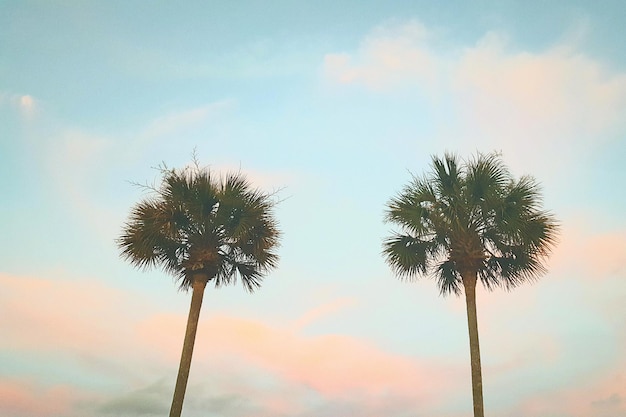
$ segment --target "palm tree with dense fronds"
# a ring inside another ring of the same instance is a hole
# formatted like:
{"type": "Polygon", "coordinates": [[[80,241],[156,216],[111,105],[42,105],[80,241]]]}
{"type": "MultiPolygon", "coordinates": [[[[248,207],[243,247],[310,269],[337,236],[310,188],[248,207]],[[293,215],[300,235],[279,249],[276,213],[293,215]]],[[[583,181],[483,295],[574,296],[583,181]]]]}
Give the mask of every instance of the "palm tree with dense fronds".
{"type": "Polygon", "coordinates": [[[487,154],[481,154],[462,162],[455,155],[447,154],[443,158],[433,157],[431,174],[416,178],[387,204],[385,220],[398,225],[401,229],[383,242],[383,252],[387,262],[400,278],[411,280],[421,275],[435,277],[441,295],[465,293],[469,336],[474,417],[483,417],[483,394],[475,294],[478,280],[489,290],[499,286],[509,290],[527,281],[533,281],[546,271],[544,263],[555,243],[559,226],[553,215],[543,209],[539,186],[530,175],[514,179],[497,153],[487,154]]]}
{"type": "Polygon", "coordinates": [[[259,287],[264,274],[277,265],[278,257],[274,250],[279,244],[279,232],[273,214],[274,200],[271,194],[267,194],[253,188],[243,175],[236,173],[217,178],[207,169],[200,168],[197,163],[193,166],[181,170],[162,168],[163,179],[159,188],[150,187],[154,194],[134,206],[118,240],[121,256],[137,267],[145,269],[159,266],[176,277],[182,290],[192,290],[191,303],[176,384],[169,417],[180,417],[187,383],[198,322],[205,286],[212,281],[216,287],[233,283],[240,279],[246,289],[251,292],[259,287]]]}

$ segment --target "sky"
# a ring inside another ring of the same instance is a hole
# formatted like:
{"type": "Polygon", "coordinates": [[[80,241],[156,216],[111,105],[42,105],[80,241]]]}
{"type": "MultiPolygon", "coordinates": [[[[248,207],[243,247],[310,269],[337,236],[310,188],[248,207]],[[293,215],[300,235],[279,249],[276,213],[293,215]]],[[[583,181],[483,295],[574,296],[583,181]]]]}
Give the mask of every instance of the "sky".
{"type": "Polygon", "coordinates": [[[625,218],[626,146],[626,3],[622,1],[423,1],[319,0],[141,2],[76,0],[0,1],[0,415],[16,417],[167,416],[173,390],[190,298],[161,270],[139,271],[121,259],[115,242],[133,205],[148,195],[138,184],[159,184],[159,164],[182,168],[191,161],[194,148],[200,163],[219,173],[242,171],[255,186],[280,196],[276,214],[282,233],[279,267],[267,276],[260,290],[251,295],[240,286],[206,289],[183,416],[266,417],[470,417],[472,409],[468,336],[463,298],[440,297],[434,280],[399,281],[381,257],[381,242],[395,229],[382,221],[386,203],[416,175],[429,171],[430,156],[450,151],[462,157],[498,151],[514,176],[533,175],[542,186],[545,207],[562,222],[559,242],[547,264],[548,272],[538,281],[510,292],[478,290],[477,298],[486,414],[495,417],[626,417],[626,222],[625,218]]]}

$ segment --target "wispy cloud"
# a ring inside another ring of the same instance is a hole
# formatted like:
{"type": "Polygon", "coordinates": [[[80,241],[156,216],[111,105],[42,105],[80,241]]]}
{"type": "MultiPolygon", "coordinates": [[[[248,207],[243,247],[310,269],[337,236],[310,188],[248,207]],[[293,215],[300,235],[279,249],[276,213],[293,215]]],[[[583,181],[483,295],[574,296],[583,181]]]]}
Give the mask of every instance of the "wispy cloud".
{"type": "Polygon", "coordinates": [[[335,312],[355,305],[358,301],[353,298],[343,297],[321,305],[310,310],[294,321],[292,325],[294,330],[299,330],[316,321],[323,317],[332,315],[335,312]]]}
{"type": "Polygon", "coordinates": [[[131,331],[124,326],[117,328],[117,323],[131,318],[126,315],[138,310],[130,308],[125,312],[110,309],[110,300],[117,300],[129,308],[131,301],[128,294],[102,284],[96,281],[87,279],[80,281],[48,279],[0,274],[0,281],[3,291],[0,319],[5,336],[0,341],[0,347],[6,349],[32,351],[44,346],[55,351],[69,350],[75,353],[87,352],[118,353],[126,347],[123,340],[127,337],[107,339],[113,333],[131,331]],[[23,302],[24,298],[30,299],[28,303],[23,302]]]}
{"type": "MultiPolygon", "coordinates": [[[[417,396],[424,402],[434,400],[434,394],[442,385],[448,385],[444,376],[451,369],[438,369],[442,365],[420,363],[411,358],[387,353],[361,340],[339,335],[305,336],[293,329],[280,327],[256,320],[214,314],[209,318],[201,321],[198,332],[208,337],[199,337],[196,343],[195,358],[201,364],[219,357],[223,361],[240,363],[264,370],[293,384],[309,386],[325,396],[342,398],[349,395],[358,395],[364,398],[381,396],[386,392],[395,392],[398,396],[413,397],[417,396]]],[[[181,343],[171,335],[181,333],[184,328],[184,316],[159,315],[139,324],[138,331],[143,345],[156,347],[168,361],[175,362],[181,343]]]]}
{"type": "Polygon", "coordinates": [[[14,94],[0,91],[0,109],[4,106],[8,106],[19,111],[23,118],[31,118],[35,115],[37,111],[39,106],[39,102],[36,98],[31,95],[27,94],[14,94]]]}
{"type": "MultiPolygon", "coordinates": [[[[150,404],[150,410],[165,407],[155,393],[165,389],[162,383],[145,384],[145,369],[153,367],[152,377],[173,373],[178,361],[185,324],[185,315],[158,314],[155,306],[146,304],[145,300],[106,287],[96,282],[79,282],[0,275],[0,283],[4,289],[0,309],[0,320],[5,336],[0,343],[0,350],[34,352],[51,357],[75,356],[74,362],[91,381],[115,380],[127,387],[138,386],[125,395],[112,396],[108,399],[101,397],[95,403],[103,415],[124,409],[139,416],[150,404]],[[136,379],[128,372],[109,373],[93,362],[109,362],[108,368],[114,369],[125,363],[131,363],[144,369],[143,379],[136,379]],[[29,303],[22,303],[28,293],[29,303]],[[137,302],[144,306],[139,313],[137,302]],[[86,355],[88,360],[77,360],[86,355]]],[[[199,370],[189,383],[197,384],[204,380],[202,374],[224,374],[226,368],[236,382],[254,376],[262,381],[272,381],[282,390],[289,386],[298,387],[299,396],[307,396],[310,389],[319,402],[346,403],[358,398],[358,408],[369,407],[381,410],[387,407],[384,400],[390,396],[404,404],[419,403],[421,407],[430,407],[442,400],[441,393],[453,388],[458,378],[449,378],[457,371],[440,363],[431,364],[385,351],[366,341],[340,335],[308,336],[301,334],[299,330],[249,318],[240,318],[213,312],[200,322],[194,356],[194,368],[199,370]]],[[[20,385],[19,390],[8,383],[7,375],[0,378],[6,385],[5,394],[14,408],[21,404],[31,404],[27,410],[44,406],[33,387],[20,385]]],[[[276,394],[267,406],[277,410],[298,410],[299,404],[290,402],[281,405],[280,395],[276,394]]],[[[314,310],[332,314],[338,306],[320,306],[314,310]]],[[[41,390],[53,390],[64,380],[52,381],[41,390]]],[[[316,314],[303,313],[303,322],[315,319],[316,314]]],[[[217,392],[227,393],[229,384],[225,383],[217,392]]],[[[70,390],[80,388],[79,381],[68,385],[70,390]]],[[[265,404],[262,396],[252,399],[259,404],[265,404]]],[[[243,385],[254,391],[254,384],[243,385]]],[[[52,411],[38,415],[53,416],[52,411]]],[[[74,406],[63,403],[59,408],[74,406]]]]}
{"type": "Polygon", "coordinates": [[[69,415],[77,415],[72,413],[72,408],[80,397],[79,393],[66,386],[57,385],[50,387],[40,386],[33,382],[14,378],[8,378],[0,376],[0,414],[15,417],[29,417],[34,416],[57,417],[69,415]]]}
{"type": "Polygon", "coordinates": [[[145,387],[133,390],[125,394],[105,400],[97,409],[104,415],[142,416],[163,415],[168,413],[170,402],[168,401],[171,394],[171,388],[169,384],[165,384],[162,379],[145,387]]]}
{"type": "Polygon", "coordinates": [[[148,123],[138,134],[139,139],[143,139],[148,140],[173,134],[179,134],[191,128],[196,127],[210,118],[221,114],[236,105],[235,101],[231,99],[226,99],[195,108],[172,112],[163,116],[160,116],[148,123]]]}
{"type": "Polygon", "coordinates": [[[537,393],[531,397],[524,399],[513,407],[519,414],[536,416],[555,415],[565,415],[575,417],[610,417],[626,415],[626,390],[623,382],[626,377],[625,364],[623,360],[617,368],[599,378],[592,378],[578,381],[576,388],[554,389],[537,393]]]}
{"type": "MultiPolygon", "coordinates": [[[[101,236],[109,240],[113,239],[112,233],[123,221],[120,216],[127,208],[112,210],[110,195],[119,193],[119,188],[130,181],[149,182],[160,174],[155,170],[150,171],[150,167],[156,167],[163,161],[180,168],[176,161],[183,159],[184,163],[189,163],[193,149],[199,143],[194,143],[195,137],[213,124],[220,124],[220,120],[228,116],[236,106],[235,100],[226,99],[201,106],[167,112],[137,125],[116,131],[101,132],[72,126],[52,129],[44,137],[40,131],[33,139],[33,151],[41,161],[38,165],[44,168],[40,174],[49,188],[54,190],[66,204],[65,208],[69,208],[101,236]],[[133,171],[151,174],[148,178],[124,177],[120,175],[133,171]],[[163,156],[163,150],[175,150],[166,157],[163,156]],[[99,222],[93,222],[92,218],[98,218],[99,222]]],[[[246,175],[254,186],[273,191],[292,184],[299,179],[295,172],[271,171],[243,165],[211,155],[215,159],[207,161],[210,168],[220,173],[240,171],[246,175]]],[[[202,156],[211,150],[199,148],[200,163],[206,162],[202,156]]]]}
{"type": "Polygon", "coordinates": [[[571,220],[564,227],[560,241],[550,262],[554,271],[565,276],[572,273],[585,276],[588,280],[599,281],[610,277],[623,276],[626,272],[626,267],[623,262],[626,257],[626,230],[617,228],[609,232],[595,232],[581,225],[591,224],[592,220],[590,216],[580,217],[571,220]]]}

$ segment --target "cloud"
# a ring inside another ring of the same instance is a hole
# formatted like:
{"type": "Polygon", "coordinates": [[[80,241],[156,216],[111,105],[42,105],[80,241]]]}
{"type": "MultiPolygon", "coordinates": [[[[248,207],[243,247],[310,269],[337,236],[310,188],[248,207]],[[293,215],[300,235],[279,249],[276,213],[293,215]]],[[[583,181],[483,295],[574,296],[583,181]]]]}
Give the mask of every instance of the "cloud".
{"type": "Polygon", "coordinates": [[[91,134],[78,129],[67,129],[57,137],[52,149],[48,149],[46,164],[47,173],[61,191],[65,191],[69,200],[78,205],[80,209],[88,212],[99,211],[98,207],[90,204],[85,200],[86,191],[94,186],[94,177],[92,173],[95,169],[100,168],[105,162],[107,155],[111,153],[113,144],[111,138],[101,135],[91,134]]]}
{"type": "Polygon", "coordinates": [[[33,109],[35,105],[35,101],[32,96],[28,95],[24,95],[19,98],[19,103],[20,107],[24,109],[31,110],[33,109]]]}
{"type": "MultiPolygon", "coordinates": [[[[363,341],[340,335],[328,335],[305,337],[290,329],[271,326],[259,321],[228,316],[213,315],[199,324],[196,357],[200,361],[218,357],[237,357],[237,361],[247,361],[254,365],[278,374],[294,383],[303,383],[329,395],[341,395],[354,390],[361,392],[375,392],[389,389],[392,385],[409,390],[422,387],[427,391],[442,381],[434,375],[429,367],[414,363],[412,359],[399,357],[385,353],[363,341]]],[[[155,346],[173,361],[179,354],[180,340],[172,341],[171,335],[184,329],[184,318],[179,316],[159,315],[141,323],[138,329],[145,345],[155,346]]]]}
{"type": "Polygon", "coordinates": [[[425,96],[433,109],[445,110],[449,117],[442,121],[435,118],[426,122],[442,124],[436,127],[437,141],[454,145],[460,151],[471,152],[481,148],[502,150],[513,168],[523,167],[532,161],[536,172],[552,174],[574,157],[580,157],[591,148],[612,139],[626,128],[623,115],[626,111],[626,75],[581,52],[566,40],[540,51],[516,50],[508,44],[505,33],[488,32],[474,44],[469,45],[448,43],[417,21],[384,25],[366,36],[356,52],[329,53],[324,58],[324,77],[332,84],[360,86],[384,95],[411,92],[415,97],[425,96]],[[542,155],[561,155],[548,161],[541,161],[542,155]]]}
{"type": "Polygon", "coordinates": [[[613,393],[607,398],[594,401],[591,402],[592,407],[600,409],[609,409],[613,408],[618,407],[625,402],[623,398],[617,393],[613,393]]]}
{"type": "Polygon", "coordinates": [[[375,29],[372,34],[368,35],[362,43],[357,54],[337,53],[327,54],[324,58],[324,69],[326,77],[341,84],[363,84],[375,90],[387,90],[413,84],[428,88],[436,83],[441,64],[439,58],[430,50],[428,42],[431,38],[431,34],[426,27],[415,20],[402,25],[384,25],[375,29]]]}
{"type": "Polygon", "coordinates": [[[13,417],[54,416],[58,417],[67,415],[76,396],[76,393],[71,391],[68,387],[62,386],[42,387],[33,382],[16,379],[8,379],[0,376],[0,414],[13,417]]]}
{"type": "Polygon", "coordinates": [[[626,413],[626,400],[619,394],[614,392],[608,397],[597,400],[591,402],[591,408],[595,410],[596,413],[601,413],[604,415],[619,415],[616,413],[626,413]]]}
{"type": "Polygon", "coordinates": [[[626,372],[624,371],[626,363],[622,360],[615,369],[599,378],[591,378],[580,380],[575,388],[558,388],[539,392],[515,405],[513,409],[521,415],[530,416],[561,415],[575,417],[614,417],[626,415],[626,387],[626,372]]]}
{"type": "MultiPolygon", "coordinates": [[[[63,215],[71,214],[73,223],[76,218],[83,220],[86,227],[108,242],[115,238],[113,234],[124,220],[121,216],[130,206],[115,207],[110,196],[121,196],[134,192],[128,181],[135,180],[142,183],[146,173],[160,181],[160,172],[150,169],[163,161],[163,152],[168,154],[166,161],[169,166],[181,167],[176,158],[181,158],[185,163],[189,163],[194,146],[192,138],[188,145],[182,145],[179,138],[192,136],[229,112],[235,105],[233,100],[222,100],[202,106],[166,113],[144,123],[133,129],[126,129],[115,134],[97,132],[74,127],[52,130],[43,144],[40,134],[33,141],[34,152],[40,159],[42,181],[55,193],[56,201],[62,202],[63,215]],[[141,172],[142,177],[136,178],[137,172],[141,172]]],[[[298,173],[243,166],[212,154],[213,162],[209,167],[219,172],[243,172],[253,185],[271,192],[299,181],[298,173]]],[[[146,178],[150,183],[153,178],[146,178]]]]}
{"type": "Polygon", "coordinates": [[[38,351],[43,346],[52,351],[69,351],[74,353],[111,354],[126,350],[132,329],[117,325],[135,317],[142,302],[128,294],[92,280],[75,281],[47,279],[0,274],[0,285],[3,289],[0,307],[0,324],[5,335],[0,341],[0,349],[15,351],[38,351]],[[127,310],[111,309],[113,299],[127,310]]]}
{"type": "Polygon", "coordinates": [[[343,297],[321,305],[310,310],[293,322],[292,326],[294,330],[299,330],[316,321],[325,316],[327,316],[351,306],[353,306],[357,303],[356,299],[348,297],[343,297]]]}
{"type": "MultiPolygon", "coordinates": [[[[5,397],[11,397],[12,410],[22,404],[43,408],[43,400],[59,386],[67,386],[61,406],[78,410],[81,399],[88,395],[98,399],[90,402],[103,414],[145,415],[164,410],[173,385],[164,384],[160,377],[173,378],[179,358],[185,326],[185,315],[158,313],[159,308],[134,295],[113,289],[94,281],[49,280],[0,274],[0,323],[4,336],[0,341],[0,352],[25,358],[36,356],[58,364],[55,372],[38,382],[42,386],[21,385],[19,391],[10,384],[5,387],[5,397]],[[123,391],[100,392],[97,386],[125,387],[123,391]],[[73,395],[79,388],[86,393],[73,395]]],[[[387,409],[387,399],[394,398],[394,404],[413,404],[418,401],[425,408],[443,400],[442,393],[457,386],[456,370],[441,363],[431,363],[384,351],[367,341],[340,335],[327,334],[308,336],[302,334],[299,327],[281,326],[251,318],[235,317],[218,312],[207,313],[199,324],[190,386],[199,386],[199,403],[215,408],[234,406],[240,416],[257,407],[286,414],[300,409],[297,401],[284,396],[292,389],[295,398],[312,400],[317,404],[338,404],[358,410],[367,407],[378,410],[387,409]],[[250,403],[222,396],[247,393],[252,397],[250,403]]],[[[294,321],[301,325],[338,312],[349,303],[344,299],[317,307],[294,321]]],[[[31,375],[26,368],[20,374],[18,361],[12,372],[22,375],[31,375]]],[[[0,381],[8,384],[7,376],[0,376],[0,381]]],[[[53,411],[36,415],[54,416],[53,411]]]]}
{"type": "Polygon", "coordinates": [[[195,127],[205,122],[210,118],[219,115],[235,106],[236,102],[231,99],[220,100],[200,107],[188,109],[180,111],[175,111],[155,119],[148,123],[138,135],[141,145],[145,146],[145,142],[158,137],[167,136],[174,134],[178,134],[188,129],[195,127]]]}
{"type": "Polygon", "coordinates": [[[524,51],[518,52],[508,51],[504,36],[494,33],[487,33],[475,46],[466,48],[454,66],[454,76],[452,80],[452,93],[459,101],[459,107],[467,125],[482,133],[501,140],[530,142],[533,146],[520,147],[520,151],[535,153],[550,150],[552,154],[569,153],[569,149],[576,149],[605,135],[625,126],[621,116],[626,108],[626,74],[613,72],[604,66],[567,45],[557,45],[547,50],[536,53],[524,51]]]}
{"type": "MultiPolygon", "coordinates": [[[[156,117],[146,122],[137,129],[120,132],[114,135],[92,132],[77,128],[65,128],[57,133],[50,149],[46,149],[46,153],[50,154],[49,163],[51,172],[74,178],[83,179],[90,176],[88,172],[80,172],[90,168],[101,167],[103,163],[107,162],[114,166],[135,162],[157,142],[167,141],[200,127],[212,118],[231,108],[234,104],[234,100],[222,100],[198,107],[175,111],[156,117]]],[[[63,178],[65,184],[68,178],[63,178]]]]}
{"type": "MultiPolygon", "coordinates": [[[[607,400],[617,395],[624,399],[626,392],[622,387],[626,378],[623,354],[620,349],[626,342],[626,311],[623,306],[626,289],[623,283],[625,272],[622,261],[626,256],[626,235],[623,230],[617,229],[605,232],[596,232],[582,225],[591,224],[587,218],[565,219],[563,233],[553,256],[548,263],[548,273],[535,283],[523,285],[510,292],[498,289],[490,293],[482,289],[477,292],[478,315],[485,394],[495,415],[517,415],[534,416],[557,415],[577,417],[622,415],[625,404],[607,400]],[[607,409],[614,408],[611,412],[592,409],[592,402],[605,400],[607,409]]],[[[464,298],[449,298],[445,304],[465,316],[464,298]]]]}
{"type": "MultiPolygon", "coordinates": [[[[355,414],[366,416],[406,414],[407,410],[414,410],[416,415],[454,415],[452,410],[465,401],[468,390],[467,362],[460,367],[457,360],[447,364],[426,357],[419,359],[386,351],[369,341],[336,334],[306,334],[307,325],[321,319],[331,320],[355,303],[351,298],[338,298],[313,307],[283,326],[250,317],[237,317],[217,311],[205,311],[199,327],[191,375],[189,401],[186,406],[190,416],[203,416],[209,410],[231,417],[258,416],[307,416],[313,410],[320,416],[355,414]]],[[[185,314],[163,314],[162,309],[135,295],[123,292],[94,281],[50,280],[0,274],[0,325],[5,336],[0,341],[0,351],[28,358],[30,351],[54,361],[72,356],[70,368],[79,368],[84,378],[98,385],[97,381],[114,381],[117,389],[103,392],[70,378],[59,381],[49,376],[43,381],[15,384],[15,377],[0,376],[9,415],[37,415],[41,416],[120,415],[146,416],[163,412],[168,406],[185,326],[185,314]],[[49,412],[27,411],[44,409],[43,400],[57,391],[65,394],[59,395],[60,405],[49,412]],[[91,398],[89,408],[85,408],[85,398],[91,398]]],[[[514,378],[518,387],[515,395],[500,395],[493,405],[504,416],[509,409],[532,416],[569,412],[574,417],[593,415],[611,417],[609,410],[622,410],[624,404],[614,400],[626,396],[619,383],[625,378],[620,363],[609,361],[612,368],[575,374],[577,382],[552,380],[556,376],[571,376],[571,361],[585,350],[571,347],[572,338],[567,327],[557,331],[551,339],[531,326],[539,320],[553,326],[560,317],[545,313],[536,287],[528,286],[508,296],[493,294],[479,301],[480,326],[485,356],[483,366],[487,387],[506,387],[514,378]],[[519,385],[531,375],[540,375],[543,369],[550,369],[549,382],[538,386],[551,391],[543,395],[533,379],[533,389],[519,385]],[[597,412],[576,412],[576,406],[597,412]]],[[[596,321],[577,321],[579,331],[596,321]]],[[[580,305],[582,312],[593,315],[588,306],[580,305]]],[[[552,300],[551,292],[545,289],[539,291],[552,300]]],[[[599,293],[595,303],[603,303],[599,293]]]]}
{"type": "Polygon", "coordinates": [[[27,119],[31,119],[35,115],[37,111],[39,106],[39,102],[36,98],[31,95],[25,94],[15,94],[3,92],[0,91],[0,108],[7,105],[11,108],[18,110],[23,118],[27,119]]]}
{"type": "Polygon", "coordinates": [[[626,267],[623,261],[626,257],[626,230],[616,229],[609,232],[594,232],[584,227],[578,225],[591,224],[589,219],[580,217],[571,219],[564,226],[560,237],[560,241],[551,257],[549,264],[554,272],[564,276],[573,274],[582,275],[588,280],[596,281],[626,274],[626,267]]]}
{"type": "Polygon", "coordinates": [[[106,401],[97,408],[105,415],[126,416],[150,416],[165,415],[168,413],[170,406],[171,387],[160,380],[150,385],[115,398],[106,401]]]}
{"type": "MultiPolygon", "coordinates": [[[[316,410],[316,415],[402,415],[408,410],[446,416],[444,410],[463,403],[468,386],[467,361],[450,360],[449,364],[427,357],[419,359],[385,350],[367,340],[336,334],[307,334],[315,321],[334,319],[356,303],[352,298],[336,298],[316,305],[282,325],[251,317],[237,317],[218,311],[204,311],[198,332],[190,385],[197,391],[190,398],[190,415],[200,415],[208,409],[230,416],[307,416],[307,411],[316,410]]],[[[93,280],[55,280],[0,274],[0,324],[4,336],[0,341],[0,353],[17,356],[25,363],[35,356],[58,363],[58,370],[47,375],[46,382],[22,383],[17,391],[8,376],[1,376],[12,411],[20,404],[35,402],[31,407],[42,407],[40,399],[57,389],[67,393],[64,407],[77,411],[87,394],[93,396],[90,415],[145,415],[167,408],[185,329],[185,314],[169,314],[137,294],[130,294],[93,280]],[[119,388],[104,393],[96,390],[100,380],[119,388]],[[73,369],[69,376],[58,376],[65,367],[73,369]]],[[[550,267],[559,274],[546,277],[536,286],[524,286],[509,295],[500,293],[479,294],[479,315],[486,387],[506,387],[516,380],[516,395],[497,395],[497,410],[524,410],[524,415],[537,416],[574,410],[570,415],[585,417],[593,412],[575,414],[575,404],[589,411],[595,401],[598,415],[609,417],[608,407],[619,410],[624,404],[607,401],[615,394],[623,398],[626,394],[620,387],[624,367],[607,344],[626,342],[626,334],[612,334],[623,327],[622,289],[607,287],[620,278],[611,266],[595,279],[584,273],[572,274],[571,268],[587,267],[583,264],[568,265],[587,252],[602,265],[618,266],[622,256],[616,253],[603,260],[599,258],[605,249],[621,243],[620,233],[595,236],[583,230],[570,229],[562,243],[565,259],[550,267]],[[603,345],[597,367],[589,356],[576,362],[588,348],[603,345]],[[554,302],[562,294],[563,279],[568,280],[568,302],[554,302]],[[606,282],[590,290],[580,284],[591,280],[606,282]],[[529,375],[541,375],[547,368],[551,371],[538,383],[529,375]],[[581,316],[569,326],[561,320],[565,313],[572,319],[581,316]],[[579,341],[581,334],[592,335],[588,343],[579,341]],[[552,405],[550,398],[561,398],[562,402],[552,405]],[[537,389],[550,390],[550,394],[540,394],[537,389]]],[[[60,413],[65,416],[81,415],[80,411],[60,413]]],[[[25,369],[22,376],[39,377],[25,369]]],[[[30,415],[55,416],[34,412],[30,415]]]]}
{"type": "MultiPolygon", "coordinates": [[[[281,190],[286,187],[296,184],[302,181],[303,175],[297,172],[281,170],[268,170],[256,169],[250,166],[245,166],[232,162],[227,161],[206,165],[210,171],[219,175],[225,175],[229,173],[242,173],[250,182],[252,187],[257,187],[267,192],[272,192],[281,190]]],[[[277,198],[284,197],[281,192],[277,198]]]]}

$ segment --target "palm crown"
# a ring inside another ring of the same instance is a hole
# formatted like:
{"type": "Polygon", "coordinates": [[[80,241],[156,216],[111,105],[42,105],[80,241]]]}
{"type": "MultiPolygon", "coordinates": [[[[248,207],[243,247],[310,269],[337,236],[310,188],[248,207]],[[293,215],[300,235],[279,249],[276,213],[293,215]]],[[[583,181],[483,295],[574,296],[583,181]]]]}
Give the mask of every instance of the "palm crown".
{"type": "Polygon", "coordinates": [[[442,294],[461,293],[463,276],[477,276],[487,288],[501,286],[510,289],[525,281],[534,279],[545,271],[543,261],[554,245],[558,226],[552,215],[542,210],[539,186],[532,177],[524,176],[518,180],[514,180],[497,154],[479,155],[461,164],[455,155],[448,154],[442,159],[433,156],[431,176],[414,177],[412,183],[388,203],[385,220],[395,223],[403,229],[385,241],[383,252],[388,262],[400,277],[411,278],[419,274],[435,276],[442,294]]]}
{"type": "Polygon", "coordinates": [[[208,170],[200,169],[196,164],[194,168],[163,170],[164,177],[160,188],[154,189],[155,195],[137,204],[132,210],[118,243],[124,257],[137,267],[148,268],[159,265],[179,279],[181,289],[189,289],[197,276],[208,281],[214,280],[216,286],[232,283],[239,277],[247,290],[252,291],[259,286],[264,272],[276,266],[278,258],[273,249],[278,246],[279,232],[272,213],[274,204],[272,196],[253,189],[241,174],[230,174],[218,179],[214,178],[208,170]]]}

